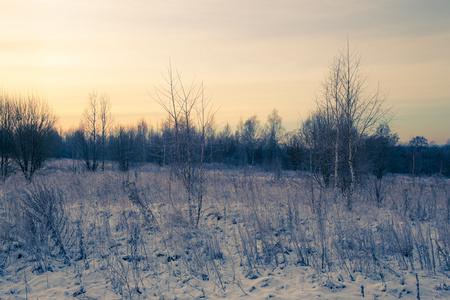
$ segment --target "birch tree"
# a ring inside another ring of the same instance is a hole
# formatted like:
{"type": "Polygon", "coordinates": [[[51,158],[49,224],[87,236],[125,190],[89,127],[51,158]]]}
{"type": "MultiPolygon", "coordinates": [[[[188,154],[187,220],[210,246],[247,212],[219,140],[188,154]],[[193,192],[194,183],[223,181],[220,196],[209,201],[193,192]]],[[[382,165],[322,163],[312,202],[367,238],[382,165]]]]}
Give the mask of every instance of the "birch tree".
{"type": "Polygon", "coordinates": [[[361,56],[351,49],[348,42],[346,47],[336,56],[330,66],[330,71],[325,79],[322,87],[323,91],[323,96],[318,102],[319,107],[323,110],[327,111],[334,120],[336,136],[334,141],[335,145],[335,188],[339,180],[339,162],[341,159],[339,144],[345,144],[344,158],[349,170],[349,185],[346,191],[348,209],[351,209],[353,195],[355,190],[356,178],[355,161],[361,147],[361,143],[364,137],[370,134],[382,123],[386,123],[389,118],[390,109],[385,106],[386,98],[379,86],[379,85],[370,91],[367,77],[362,70],[361,56]]]}

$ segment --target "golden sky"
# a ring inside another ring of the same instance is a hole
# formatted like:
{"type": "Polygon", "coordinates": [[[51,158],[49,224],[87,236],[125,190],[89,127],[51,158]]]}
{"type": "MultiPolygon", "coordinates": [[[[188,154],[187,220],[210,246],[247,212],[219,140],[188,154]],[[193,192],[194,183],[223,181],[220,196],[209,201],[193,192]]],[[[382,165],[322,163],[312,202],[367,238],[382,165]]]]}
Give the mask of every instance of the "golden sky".
{"type": "Polygon", "coordinates": [[[154,88],[164,82],[162,76],[170,60],[188,84],[193,79],[203,82],[216,107],[220,108],[216,116],[217,123],[229,122],[232,126],[256,113],[263,124],[273,108],[277,108],[286,128],[293,129],[314,107],[314,95],[318,90],[330,62],[346,44],[348,37],[352,48],[362,55],[364,69],[372,86],[379,84],[388,94],[388,105],[394,106],[396,114],[391,126],[404,142],[417,135],[421,135],[440,144],[445,143],[450,136],[450,0],[394,0],[363,1],[357,0],[327,1],[281,0],[95,0],[24,0],[8,1],[0,0],[0,86],[9,93],[31,91],[45,95],[59,117],[61,126],[65,128],[78,125],[90,91],[106,92],[110,95],[115,121],[123,123],[132,123],[143,117],[154,125],[164,116],[163,111],[151,98],[154,88]]]}

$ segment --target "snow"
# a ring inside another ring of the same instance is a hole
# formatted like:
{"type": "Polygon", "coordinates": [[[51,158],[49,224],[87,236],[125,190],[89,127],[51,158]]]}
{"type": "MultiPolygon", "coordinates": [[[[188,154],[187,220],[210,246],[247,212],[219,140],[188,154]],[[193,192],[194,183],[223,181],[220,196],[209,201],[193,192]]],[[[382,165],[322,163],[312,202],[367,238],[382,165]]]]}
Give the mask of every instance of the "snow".
{"type": "MultiPolygon", "coordinates": [[[[206,294],[205,298],[212,299],[362,299],[361,286],[364,286],[364,294],[366,298],[373,299],[417,299],[415,278],[413,273],[404,273],[404,280],[393,279],[383,283],[359,275],[354,281],[347,281],[330,284],[324,279],[317,278],[311,268],[305,267],[290,266],[285,268],[272,270],[254,280],[246,279],[242,280],[242,286],[245,292],[235,287],[231,286],[224,292],[219,291],[210,284],[202,282],[202,285],[183,284],[179,283],[170,290],[160,292],[164,295],[153,294],[149,285],[146,298],[151,299],[191,299],[200,298],[206,294]]],[[[83,282],[81,286],[74,267],[62,267],[42,275],[35,275],[27,268],[18,271],[16,267],[11,266],[5,272],[0,283],[0,299],[54,299],[122,299],[105,280],[101,271],[82,271],[83,282]]],[[[448,299],[450,292],[446,290],[437,290],[445,282],[449,282],[448,278],[441,276],[434,276],[420,275],[420,293],[422,299],[448,299]]],[[[143,281],[155,282],[159,280],[153,275],[143,281]]]]}
{"type": "Polygon", "coordinates": [[[20,205],[11,199],[21,199],[24,189],[34,189],[14,177],[3,183],[0,197],[2,208],[0,266],[0,299],[296,299],[359,299],[363,298],[376,299],[417,299],[417,274],[421,299],[450,299],[450,280],[443,254],[447,249],[426,248],[435,262],[435,268],[429,269],[418,251],[418,222],[426,240],[440,241],[438,226],[447,226],[441,222],[449,192],[449,182],[445,180],[423,179],[419,185],[405,182],[404,178],[392,177],[386,184],[387,196],[381,208],[368,200],[371,193],[361,189],[353,211],[349,212],[342,203],[325,193],[311,205],[307,177],[287,175],[280,181],[272,180],[270,174],[242,174],[237,171],[209,171],[207,195],[198,229],[189,226],[181,183],[169,182],[166,169],[149,168],[132,176],[113,171],[95,174],[59,170],[40,175],[36,182],[64,191],[65,211],[68,218],[64,239],[71,261],[66,265],[50,242],[40,244],[41,257],[34,254],[20,231],[26,229],[17,223],[20,218],[20,205]],[[141,198],[151,209],[158,223],[158,228],[147,223],[138,208],[131,203],[122,183],[133,176],[141,198]],[[393,234],[408,233],[400,230],[402,223],[411,226],[414,270],[410,266],[409,258],[401,257],[397,246],[408,239],[386,240],[390,229],[393,234]],[[399,199],[408,188],[411,205],[406,210],[399,199]],[[372,241],[377,259],[371,260],[372,254],[358,252],[360,248],[367,252],[372,241]],[[299,261],[299,250],[310,260],[305,264],[299,261]],[[433,200],[433,206],[420,201],[419,195],[424,199],[433,200]],[[325,266],[321,260],[322,248],[326,250],[325,266]],[[85,258],[79,257],[81,247],[85,252],[85,258]],[[46,266],[49,270],[45,272],[38,266],[46,266]],[[172,189],[171,197],[167,192],[170,185],[172,189]],[[300,240],[296,245],[294,235],[300,240]]]}

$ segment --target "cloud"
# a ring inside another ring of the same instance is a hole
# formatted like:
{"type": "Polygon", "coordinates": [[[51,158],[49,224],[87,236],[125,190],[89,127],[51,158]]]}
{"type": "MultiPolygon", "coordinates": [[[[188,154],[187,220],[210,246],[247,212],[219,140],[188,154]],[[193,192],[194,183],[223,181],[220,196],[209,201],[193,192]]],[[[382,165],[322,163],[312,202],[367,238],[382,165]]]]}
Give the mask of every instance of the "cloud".
{"type": "MultiPolygon", "coordinates": [[[[262,119],[276,105],[285,121],[294,123],[299,111],[310,109],[315,89],[319,87],[329,62],[345,44],[348,37],[352,46],[361,52],[370,80],[389,90],[390,101],[406,105],[423,101],[428,94],[431,99],[450,99],[447,81],[450,76],[450,59],[447,52],[450,47],[450,1],[389,0],[371,1],[346,0],[342,1],[270,0],[190,0],[145,1],[141,0],[108,0],[71,2],[55,0],[40,1],[18,0],[1,6],[0,15],[0,38],[0,83],[16,87],[22,85],[53,89],[48,95],[57,95],[60,106],[74,107],[84,103],[86,93],[93,88],[110,91],[112,100],[125,104],[127,94],[131,94],[142,103],[148,97],[147,90],[160,82],[169,58],[187,78],[195,77],[203,81],[226,112],[258,106],[262,119]]],[[[433,101],[428,101],[426,105],[433,106],[433,101]]]]}

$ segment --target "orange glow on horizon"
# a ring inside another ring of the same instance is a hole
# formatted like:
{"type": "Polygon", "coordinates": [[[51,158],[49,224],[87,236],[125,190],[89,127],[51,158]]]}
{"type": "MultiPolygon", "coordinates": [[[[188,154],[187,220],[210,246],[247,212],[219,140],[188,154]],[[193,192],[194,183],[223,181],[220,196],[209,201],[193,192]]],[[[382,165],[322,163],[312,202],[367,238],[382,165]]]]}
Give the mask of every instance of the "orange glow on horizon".
{"type": "Polygon", "coordinates": [[[450,21],[448,17],[450,2],[441,2],[430,5],[417,0],[386,3],[368,3],[352,0],[337,4],[330,0],[319,3],[304,1],[284,1],[280,3],[264,0],[257,3],[220,1],[209,3],[200,0],[186,1],[176,0],[167,2],[131,0],[127,2],[102,0],[94,3],[84,0],[74,3],[52,0],[44,2],[23,0],[6,4],[0,11],[0,26],[5,29],[0,32],[0,86],[10,92],[33,90],[45,94],[60,120],[58,125],[64,128],[77,127],[86,103],[89,91],[107,92],[111,97],[113,113],[117,122],[133,123],[142,118],[155,125],[161,118],[161,109],[149,96],[155,87],[165,83],[163,77],[169,61],[180,71],[186,85],[194,79],[198,82],[203,81],[217,108],[217,123],[235,125],[241,120],[256,114],[263,124],[272,109],[277,108],[287,128],[291,129],[314,108],[314,98],[327,71],[328,64],[349,39],[352,47],[362,55],[365,70],[371,86],[378,84],[388,93],[388,103],[399,111],[391,126],[404,141],[418,134],[442,144],[450,137],[443,128],[450,128],[450,86],[447,81],[450,76],[450,21]]]}

